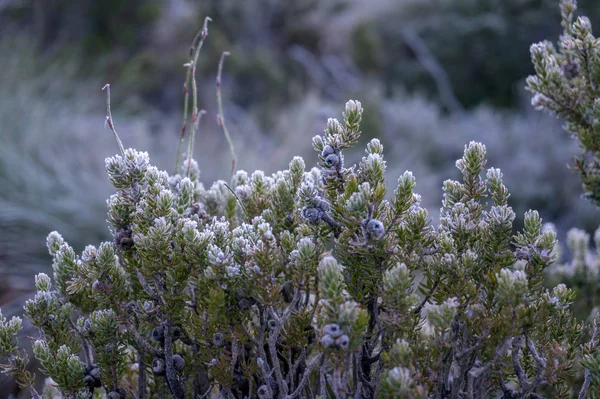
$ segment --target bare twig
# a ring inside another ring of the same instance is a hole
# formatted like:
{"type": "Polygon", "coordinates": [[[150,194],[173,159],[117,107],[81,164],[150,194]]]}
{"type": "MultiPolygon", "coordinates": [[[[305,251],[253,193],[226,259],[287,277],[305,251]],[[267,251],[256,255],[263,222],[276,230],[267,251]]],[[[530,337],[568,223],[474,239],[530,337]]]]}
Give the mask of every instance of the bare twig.
{"type": "Polygon", "coordinates": [[[229,190],[236,199],[238,203],[242,209],[247,218],[251,217],[250,216],[250,215],[242,202],[238,196],[235,192],[229,185],[225,183],[225,187],[229,190]]]}
{"type": "Polygon", "coordinates": [[[526,391],[529,387],[528,377],[525,371],[521,365],[519,358],[519,353],[523,345],[524,336],[520,336],[515,338],[514,337],[511,353],[513,368],[518,379],[521,390],[526,391]]]}
{"type": "Polygon", "coordinates": [[[216,81],[216,93],[217,97],[218,113],[217,118],[219,126],[223,129],[224,134],[229,145],[232,158],[232,163],[231,176],[234,173],[236,166],[237,161],[234,146],[229,133],[225,125],[225,121],[223,112],[221,90],[221,80],[224,58],[231,54],[228,52],[223,52],[220,59],[219,63],[217,76],[216,81]]]}
{"type": "Polygon", "coordinates": [[[185,390],[177,371],[175,368],[173,358],[173,351],[172,332],[168,324],[164,326],[164,350],[167,382],[174,399],[183,399],[185,396],[185,390]]]}
{"type": "Polygon", "coordinates": [[[275,329],[271,330],[267,341],[271,358],[273,368],[280,395],[288,395],[288,388],[284,380],[277,352],[276,343],[283,326],[282,320],[276,316],[274,310],[271,314],[277,325],[275,329]]]}
{"type": "Polygon", "coordinates": [[[323,353],[320,353],[314,357],[311,361],[307,367],[304,372],[301,380],[298,385],[298,386],[294,392],[287,396],[287,399],[294,399],[299,396],[300,396],[302,392],[305,388],[309,377],[315,367],[319,362],[323,356],[323,353]]]}
{"type": "Polygon", "coordinates": [[[267,362],[261,357],[257,358],[257,363],[262,372],[265,383],[266,389],[267,387],[268,396],[273,399],[273,391],[270,383],[272,379],[271,373],[269,371],[267,362]]]}
{"type": "Polygon", "coordinates": [[[193,80],[193,87],[195,99],[195,106],[197,101],[197,91],[195,85],[195,67],[199,53],[204,41],[208,34],[208,22],[211,21],[210,17],[206,17],[204,23],[203,28],[198,32],[193,41],[189,51],[190,61],[184,65],[187,69],[186,75],[186,79],[184,83],[184,108],[183,123],[180,140],[176,156],[175,173],[177,173],[177,169],[179,165],[179,159],[183,140],[186,132],[187,124],[189,101],[189,90],[188,85],[191,77],[193,80]]]}
{"type": "Polygon", "coordinates": [[[194,142],[195,136],[198,130],[199,124],[202,117],[206,112],[205,110],[201,110],[198,112],[196,108],[192,113],[193,128],[192,133],[190,136],[188,148],[188,155],[187,159],[188,161],[186,173],[186,176],[189,177],[190,173],[191,161],[193,157],[194,142]]]}
{"type": "Polygon", "coordinates": [[[111,110],[110,88],[110,84],[106,84],[101,90],[106,90],[107,95],[106,104],[107,113],[106,118],[106,122],[110,128],[113,133],[115,137],[121,153],[124,157],[124,148],[122,143],[116,131],[112,117],[111,110]]]}
{"type": "Polygon", "coordinates": [[[138,361],[138,390],[137,388],[138,395],[138,399],[145,399],[146,395],[146,373],[144,359],[144,352],[141,348],[137,353],[138,361]]]}
{"type": "Polygon", "coordinates": [[[420,304],[414,309],[413,313],[416,314],[420,314],[420,313],[422,309],[429,300],[430,299],[441,280],[441,279],[442,278],[438,277],[430,289],[430,290],[420,304]]]}
{"type": "Polygon", "coordinates": [[[208,396],[211,392],[214,386],[214,385],[211,384],[205,393],[199,396],[198,399],[204,399],[208,397],[208,396]]]}
{"type": "Polygon", "coordinates": [[[546,367],[546,360],[540,356],[537,350],[533,341],[528,337],[526,337],[526,343],[529,350],[536,363],[536,375],[534,379],[530,385],[530,389],[532,390],[538,387],[542,382],[543,378],[543,374],[546,367]]]}

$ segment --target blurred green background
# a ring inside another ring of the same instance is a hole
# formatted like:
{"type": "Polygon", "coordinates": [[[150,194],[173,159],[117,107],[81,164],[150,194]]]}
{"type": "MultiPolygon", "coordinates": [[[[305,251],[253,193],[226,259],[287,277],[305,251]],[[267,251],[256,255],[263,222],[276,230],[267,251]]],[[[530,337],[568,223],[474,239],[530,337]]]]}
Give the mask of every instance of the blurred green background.
{"type": "MultiPolygon", "coordinates": [[[[529,208],[538,209],[546,221],[556,224],[560,239],[571,226],[592,232],[600,223],[600,211],[581,199],[580,181],[566,166],[578,150],[576,142],[563,132],[560,122],[532,110],[523,88],[525,76],[533,72],[529,57],[529,44],[546,39],[557,40],[560,30],[558,0],[202,0],[0,0],[0,304],[5,315],[21,313],[21,304],[33,287],[32,274],[52,269],[44,239],[50,231],[57,230],[80,252],[86,244],[110,239],[105,218],[105,200],[111,191],[103,169],[104,158],[118,152],[112,136],[104,126],[104,83],[111,83],[114,121],[125,145],[149,151],[152,161],[172,173],[182,118],[184,69],[191,41],[207,15],[212,18],[197,70],[201,107],[207,111],[197,135],[195,152],[206,184],[229,175],[230,159],[226,142],[216,123],[215,79],[220,53],[230,50],[223,72],[224,113],[238,152],[238,168],[272,172],[286,166],[293,155],[303,155],[308,166],[317,161],[309,141],[323,130],[327,117],[338,117],[347,98],[359,99],[365,108],[363,140],[378,136],[385,147],[390,182],[408,168],[417,176],[417,190],[434,218],[441,204],[441,181],[459,176],[453,164],[470,140],[482,141],[488,147],[489,165],[501,168],[512,194],[511,203],[520,216],[529,208]]],[[[600,27],[600,1],[580,0],[580,10],[600,27]]],[[[348,155],[350,164],[361,158],[361,148],[348,155]]]]}

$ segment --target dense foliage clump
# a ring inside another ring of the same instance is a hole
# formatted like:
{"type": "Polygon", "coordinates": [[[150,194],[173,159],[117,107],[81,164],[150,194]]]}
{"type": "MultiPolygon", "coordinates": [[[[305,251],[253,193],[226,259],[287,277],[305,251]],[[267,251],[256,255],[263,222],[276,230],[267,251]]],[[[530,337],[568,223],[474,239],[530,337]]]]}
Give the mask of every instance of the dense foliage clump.
{"type": "MultiPolygon", "coordinates": [[[[583,331],[569,309],[575,295],[562,284],[549,290],[542,286],[542,272],[553,260],[555,233],[543,230],[537,212],[526,213],[524,231],[512,236],[514,213],[507,203],[509,196],[499,169],[485,169],[485,146],[474,142],[465,147],[464,157],[456,162],[463,181],[445,181],[441,223],[434,229],[414,190],[416,182],[411,172],[403,173],[389,201],[385,189],[383,147],[377,139],[371,140],[359,165],[347,167],[342,152],[358,142],[362,104],[349,100],[341,121],[329,119],[324,135],[313,138],[319,166],[308,171],[302,158],[293,158],[288,169],[267,177],[262,171],[234,173],[230,184],[220,181],[204,188],[194,159],[185,159],[180,173],[172,176],[150,165],[148,154],[130,149],[106,160],[106,171],[116,191],[108,200],[108,219],[114,240],[88,247],[78,256],[56,231],[46,241],[53,259],[54,279],[40,273],[36,278],[37,295],[25,304],[26,315],[40,332],[32,346],[45,374],[52,378],[66,397],[89,397],[98,389],[106,391],[109,398],[152,397],[168,391],[174,398],[195,397],[215,391],[222,397],[432,397],[488,397],[491,393],[520,398],[546,391],[551,397],[567,396],[577,389],[567,383],[585,359],[588,370],[598,362],[591,354],[596,340],[579,349],[583,331]]],[[[33,380],[24,368],[27,359],[17,350],[15,337],[22,322],[15,317],[9,322],[3,319],[0,336],[5,369],[27,387],[33,380]]]]}
{"type": "MultiPolygon", "coordinates": [[[[194,84],[190,152],[173,175],[152,166],[147,153],[124,148],[116,132],[109,107],[107,121],[119,144],[120,153],[105,160],[106,171],[115,191],[107,200],[109,229],[114,238],[77,254],[58,232],[49,233],[46,244],[53,259],[53,279],[42,272],[35,277],[36,295],[25,303],[25,315],[39,332],[33,339],[33,354],[65,398],[90,398],[99,394],[111,399],[164,397],[275,398],[501,398],[584,397],[599,390],[598,323],[587,329],[575,319],[571,307],[576,294],[562,283],[547,289],[543,284],[544,271],[555,261],[556,234],[543,226],[537,211],[525,212],[523,231],[513,234],[515,214],[508,204],[509,194],[500,169],[486,167],[486,146],[471,141],[456,164],[462,180],[445,180],[440,222],[435,227],[415,190],[416,178],[408,171],[399,176],[393,193],[386,192],[384,148],[379,139],[370,139],[359,165],[347,165],[343,153],[358,143],[363,109],[360,102],[349,100],[340,119],[328,119],[324,134],[313,138],[317,166],[308,170],[302,157],[293,157],[288,169],[268,175],[261,171],[250,173],[233,169],[231,179],[204,186],[191,150],[199,116],[194,84]]],[[[17,338],[23,322],[17,316],[8,321],[0,314],[0,357],[3,369],[36,398],[41,397],[17,338]]],[[[195,63],[201,40],[188,66],[194,83],[195,63]]],[[[228,136],[221,108],[218,122],[228,136]]],[[[199,38],[206,38],[206,24],[199,38]]]]}

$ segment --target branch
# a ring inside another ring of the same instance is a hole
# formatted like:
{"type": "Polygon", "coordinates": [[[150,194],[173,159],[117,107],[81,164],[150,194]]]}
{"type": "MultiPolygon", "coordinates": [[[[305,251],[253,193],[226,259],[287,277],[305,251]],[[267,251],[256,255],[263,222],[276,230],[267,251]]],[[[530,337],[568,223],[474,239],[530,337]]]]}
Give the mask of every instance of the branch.
{"type": "Polygon", "coordinates": [[[523,336],[519,336],[514,339],[511,352],[512,362],[514,370],[519,382],[519,384],[522,390],[527,390],[529,386],[528,377],[525,372],[520,363],[518,356],[523,344],[523,336]]]}
{"type": "Polygon", "coordinates": [[[225,121],[223,111],[221,95],[221,78],[224,58],[231,54],[228,52],[223,52],[221,56],[218,68],[218,72],[216,80],[216,90],[218,109],[218,113],[217,117],[219,125],[223,130],[224,134],[229,145],[230,150],[232,158],[232,163],[231,176],[235,170],[237,160],[236,157],[234,146],[229,133],[225,125],[225,121]]]}
{"type": "Polygon", "coordinates": [[[121,153],[124,157],[124,148],[122,143],[116,131],[112,117],[111,111],[110,90],[110,84],[106,84],[101,90],[106,90],[107,95],[106,104],[107,113],[106,118],[106,122],[110,128],[113,133],[115,137],[121,153]]]}
{"type": "MultiPolygon", "coordinates": [[[[191,77],[192,81],[193,97],[193,112],[197,117],[197,87],[195,78],[196,66],[199,53],[204,41],[208,34],[208,22],[213,20],[209,17],[205,17],[203,28],[196,35],[190,47],[190,61],[183,66],[187,67],[186,80],[184,84],[184,107],[183,124],[176,159],[175,172],[176,174],[177,170],[181,148],[187,126],[187,119],[189,100],[189,94],[188,83],[191,77]]],[[[193,129],[196,129],[196,121],[193,114],[193,129]]],[[[195,130],[190,138],[191,144],[193,147],[193,138],[195,130]]]]}
{"type": "Polygon", "coordinates": [[[417,307],[413,312],[415,314],[420,314],[421,311],[424,306],[429,300],[430,299],[441,280],[442,279],[438,277],[421,303],[417,307]]]}
{"type": "Polygon", "coordinates": [[[323,353],[320,353],[314,357],[309,364],[305,370],[301,380],[298,385],[298,386],[294,392],[286,397],[286,399],[294,399],[299,396],[306,386],[309,377],[313,369],[321,359],[323,357],[323,353]]]}
{"type": "Polygon", "coordinates": [[[533,341],[528,337],[526,339],[527,346],[530,352],[536,363],[536,376],[530,385],[530,390],[537,388],[542,382],[543,378],[543,374],[546,367],[546,360],[539,355],[533,341]]]}
{"type": "Polygon", "coordinates": [[[146,373],[144,359],[144,350],[138,350],[138,387],[137,392],[138,390],[138,395],[137,399],[145,399],[146,395],[146,373]]]}
{"type": "Polygon", "coordinates": [[[164,327],[164,348],[166,371],[166,377],[169,387],[174,399],[185,399],[185,392],[184,387],[180,380],[178,373],[175,368],[173,360],[173,348],[172,335],[169,327],[171,326],[167,324],[164,327]]]}
{"type": "MultiPolygon", "coordinates": [[[[288,389],[283,377],[277,354],[276,342],[280,332],[283,326],[281,319],[277,318],[272,318],[277,322],[277,327],[273,330],[271,330],[267,341],[271,358],[272,364],[276,379],[279,389],[279,395],[287,395],[288,389]]],[[[272,312],[272,315],[275,315],[274,312],[272,312]]]]}

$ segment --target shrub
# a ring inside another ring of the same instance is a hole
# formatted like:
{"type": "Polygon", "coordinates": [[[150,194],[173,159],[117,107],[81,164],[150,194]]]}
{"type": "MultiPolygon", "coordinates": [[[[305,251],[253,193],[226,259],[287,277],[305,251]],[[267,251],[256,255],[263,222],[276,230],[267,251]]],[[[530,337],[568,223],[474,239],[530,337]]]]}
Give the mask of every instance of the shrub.
{"type": "Polygon", "coordinates": [[[565,130],[579,141],[583,154],[573,160],[573,167],[580,175],[586,197],[596,205],[600,204],[600,100],[598,100],[598,89],[600,73],[600,42],[593,36],[591,22],[586,16],[580,16],[573,22],[576,6],[576,0],[562,0],[561,6],[562,25],[564,29],[557,47],[546,41],[531,46],[531,55],[536,74],[527,78],[527,88],[535,94],[531,102],[537,109],[549,111],[566,121],[565,130]]]}
{"type": "MultiPolygon", "coordinates": [[[[119,143],[120,153],[105,160],[105,169],[115,192],[107,200],[109,226],[113,239],[77,254],[56,230],[48,235],[47,248],[53,259],[53,279],[42,272],[35,277],[36,295],[25,303],[25,315],[40,334],[33,341],[33,354],[65,398],[88,398],[103,392],[110,399],[157,397],[168,393],[174,398],[218,396],[224,398],[353,397],[357,398],[484,397],[526,398],[584,396],[598,387],[600,364],[597,348],[599,326],[594,322],[591,334],[572,315],[574,292],[561,283],[550,290],[542,286],[543,271],[554,261],[555,233],[543,230],[538,212],[526,211],[522,231],[513,236],[514,211],[508,204],[509,195],[500,169],[486,167],[486,147],[471,141],[456,164],[463,180],[445,180],[439,226],[434,227],[415,190],[416,180],[410,171],[402,173],[389,200],[385,183],[386,162],[380,140],[370,139],[360,164],[348,167],[343,155],[358,143],[363,109],[359,101],[348,101],[341,120],[329,119],[323,135],[312,138],[318,165],[308,171],[302,157],[293,157],[288,169],[268,175],[261,171],[232,173],[230,182],[217,181],[208,188],[199,180],[199,169],[190,149],[177,174],[171,175],[151,165],[148,153],[122,147],[108,108],[108,122],[119,143]],[[581,387],[570,382],[576,374],[584,375],[581,387]]],[[[36,397],[40,397],[17,338],[22,322],[17,316],[8,321],[0,314],[0,357],[3,369],[36,397]]],[[[199,114],[194,97],[192,113],[195,128],[199,114]]]]}
{"type": "MultiPolygon", "coordinates": [[[[235,172],[230,185],[220,180],[206,189],[198,179],[199,173],[194,159],[185,159],[180,173],[172,176],[151,166],[147,153],[128,149],[106,160],[106,171],[116,191],[107,201],[110,226],[114,239],[76,254],[56,231],[48,235],[47,246],[53,258],[54,280],[42,273],[36,277],[36,295],[25,304],[26,315],[41,334],[32,344],[35,356],[66,397],[88,397],[101,386],[110,398],[155,396],[167,389],[176,399],[205,394],[215,388],[221,397],[305,397],[351,395],[358,397],[487,396],[492,393],[526,397],[544,389],[558,397],[574,390],[565,381],[582,358],[590,371],[599,363],[593,356],[595,338],[581,351],[576,348],[583,331],[568,309],[575,295],[562,284],[549,291],[541,286],[543,269],[552,261],[555,234],[541,231],[541,220],[535,211],[526,213],[524,231],[512,237],[513,210],[506,204],[509,196],[499,169],[485,169],[485,146],[474,142],[465,147],[463,158],[456,162],[464,181],[445,181],[441,224],[434,230],[415,190],[415,179],[409,171],[402,174],[390,201],[385,199],[383,146],[373,138],[359,166],[345,167],[343,152],[357,142],[362,104],[349,100],[341,122],[330,118],[324,135],[313,138],[319,166],[306,172],[303,159],[294,157],[288,169],[274,174],[235,172]]],[[[0,340],[5,370],[37,395],[15,337],[22,323],[18,317],[0,323],[0,340]]]]}
{"type": "Polygon", "coordinates": [[[547,269],[547,285],[551,285],[562,283],[575,290],[577,295],[573,308],[576,314],[581,320],[589,317],[593,318],[598,312],[598,306],[600,303],[600,287],[599,283],[600,265],[600,261],[598,255],[600,248],[600,229],[595,230],[593,237],[594,245],[594,250],[590,250],[589,246],[590,242],[590,235],[581,229],[573,228],[567,232],[566,242],[571,258],[569,261],[561,261],[562,250],[557,251],[558,257],[557,262],[547,269]]]}

